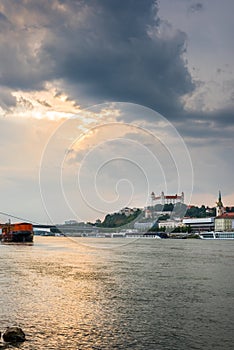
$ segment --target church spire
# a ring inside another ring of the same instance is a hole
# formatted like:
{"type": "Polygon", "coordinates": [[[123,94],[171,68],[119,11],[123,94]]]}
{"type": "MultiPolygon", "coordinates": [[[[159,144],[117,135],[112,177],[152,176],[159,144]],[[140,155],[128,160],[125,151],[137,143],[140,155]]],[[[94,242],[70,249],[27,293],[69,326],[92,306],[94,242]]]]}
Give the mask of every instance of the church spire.
{"type": "Polygon", "coordinates": [[[225,210],[223,205],[221,196],[221,192],[219,189],[219,194],[218,201],[216,203],[217,207],[216,205],[216,216],[220,216],[220,215],[224,214],[225,210]]]}
{"type": "Polygon", "coordinates": [[[221,192],[219,189],[219,195],[217,205],[219,207],[223,207],[223,205],[221,197],[221,192]]]}
{"type": "Polygon", "coordinates": [[[219,189],[219,202],[221,202],[221,191],[219,189]]]}

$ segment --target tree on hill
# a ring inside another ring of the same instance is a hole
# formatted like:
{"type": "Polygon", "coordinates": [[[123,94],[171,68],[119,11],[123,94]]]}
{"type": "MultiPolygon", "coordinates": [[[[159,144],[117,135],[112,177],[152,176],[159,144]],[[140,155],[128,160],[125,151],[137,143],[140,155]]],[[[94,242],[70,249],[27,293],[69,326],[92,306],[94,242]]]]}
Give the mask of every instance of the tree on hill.
{"type": "Polygon", "coordinates": [[[215,210],[215,208],[209,208],[202,205],[201,207],[195,206],[193,206],[187,209],[185,216],[190,217],[199,218],[203,218],[207,217],[214,216],[216,215],[215,210]]]}
{"type": "Polygon", "coordinates": [[[133,221],[141,214],[141,210],[139,209],[137,209],[134,213],[128,216],[127,216],[124,214],[117,213],[111,214],[107,214],[103,222],[96,224],[97,227],[112,228],[118,227],[129,224],[129,223],[133,221]]]}

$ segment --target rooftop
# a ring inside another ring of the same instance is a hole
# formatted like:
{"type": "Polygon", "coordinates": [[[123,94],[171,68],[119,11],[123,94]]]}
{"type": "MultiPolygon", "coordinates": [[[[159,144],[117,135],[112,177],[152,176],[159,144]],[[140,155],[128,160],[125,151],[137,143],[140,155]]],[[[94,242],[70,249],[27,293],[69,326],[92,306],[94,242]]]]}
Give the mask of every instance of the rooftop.
{"type": "Polygon", "coordinates": [[[234,212],[229,212],[231,213],[225,213],[221,215],[216,217],[216,219],[220,219],[227,218],[234,219],[234,212]]]}

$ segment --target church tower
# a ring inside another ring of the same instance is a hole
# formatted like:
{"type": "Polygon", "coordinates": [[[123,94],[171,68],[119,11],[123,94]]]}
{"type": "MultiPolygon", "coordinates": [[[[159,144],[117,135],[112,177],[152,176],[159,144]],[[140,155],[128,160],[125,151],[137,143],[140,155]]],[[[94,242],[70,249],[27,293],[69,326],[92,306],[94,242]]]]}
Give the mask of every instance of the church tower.
{"type": "Polygon", "coordinates": [[[216,203],[216,216],[220,216],[224,214],[225,210],[222,202],[221,195],[221,191],[219,191],[219,197],[217,202],[216,203]]]}

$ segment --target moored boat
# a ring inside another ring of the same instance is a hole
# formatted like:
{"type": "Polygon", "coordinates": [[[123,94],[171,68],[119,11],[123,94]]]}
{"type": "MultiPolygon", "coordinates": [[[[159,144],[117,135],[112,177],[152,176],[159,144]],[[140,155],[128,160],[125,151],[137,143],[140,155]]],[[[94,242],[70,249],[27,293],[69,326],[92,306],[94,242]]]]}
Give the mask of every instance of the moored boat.
{"type": "Polygon", "coordinates": [[[226,232],[228,231],[217,232],[219,231],[208,231],[206,232],[201,232],[199,233],[199,237],[202,239],[234,239],[234,231],[226,232]]]}
{"type": "Polygon", "coordinates": [[[5,224],[0,224],[1,236],[1,241],[11,243],[11,242],[15,243],[22,242],[33,242],[33,235],[34,237],[33,229],[33,225],[29,223],[18,223],[10,224],[12,223],[7,223],[5,224]]]}

